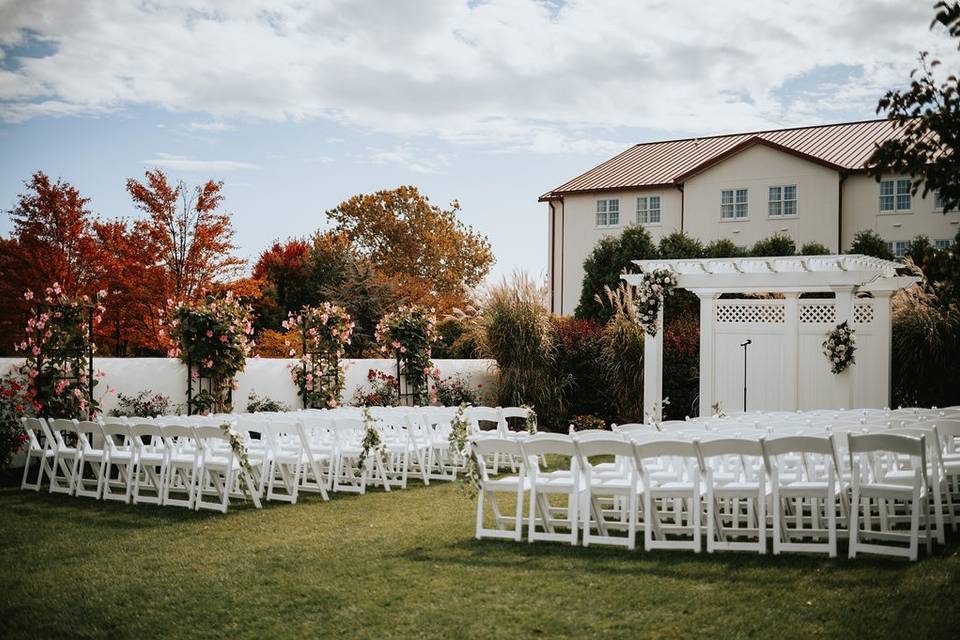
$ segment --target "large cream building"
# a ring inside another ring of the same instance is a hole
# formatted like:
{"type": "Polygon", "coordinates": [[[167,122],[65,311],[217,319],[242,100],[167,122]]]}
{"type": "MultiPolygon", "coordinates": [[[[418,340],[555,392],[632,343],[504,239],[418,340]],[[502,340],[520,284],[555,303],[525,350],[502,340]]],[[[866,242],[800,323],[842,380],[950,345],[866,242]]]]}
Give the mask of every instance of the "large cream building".
{"type": "Polygon", "coordinates": [[[798,246],[814,240],[839,253],[846,250],[858,230],[873,229],[889,242],[895,254],[902,254],[913,237],[923,234],[940,247],[948,245],[960,229],[960,212],[942,213],[935,194],[911,196],[909,178],[897,175],[884,176],[880,182],[865,173],[864,166],[876,143],[896,135],[889,120],[859,122],[638,144],[539,197],[548,204],[549,279],[552,312],[572,314],[580,298],[584,261],[601,237],[620,234],[628,225],[639,224],[648,229],[655,242],[670,232],[683,231],[705,243],[726,237],[742,248],[780,232],[791,236],[798,246]]]}

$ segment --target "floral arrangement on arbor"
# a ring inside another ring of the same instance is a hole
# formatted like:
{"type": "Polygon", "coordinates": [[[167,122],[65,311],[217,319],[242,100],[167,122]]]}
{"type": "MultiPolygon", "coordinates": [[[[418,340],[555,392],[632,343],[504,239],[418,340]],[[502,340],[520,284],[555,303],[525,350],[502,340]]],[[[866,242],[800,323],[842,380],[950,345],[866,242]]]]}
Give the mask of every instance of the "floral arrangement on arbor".
{"type": "MultiPolygon", "coordinates": [[[[107,291],[101,290],[94,301],[87,295],[72,299],[56,283],[45,290],[44,298],[35,305],[26,325],[24,340],[14,347],[26,355],[21,371],[27,379],[27,396],[37,414],[48,417],[90,419],[100,408],[91,391],[98,381],[90,379],[89,359],[95,351],[95,346],[91,341],[91,327],[99,324],[105,309],[102,303],[107,291]]],[[[36,300],[34,293],[29,290],[23,294],[26,301],[36,300]]],[[[93,377],[103,377],[98,371],[93,377]]]]}
{"type": "Polygon", "coordinates": [[[350,403],[355,406],[398,406],[398,397],[399,383],[396,377],[381,371],[369,368],[367,376],[368,388],[357,388],[350,403]]]}
{"type": "Polygon", "coordinates": [[[192,398],[189,409],[195,412],[226,411],[230,409],[229,395],[236,384],[234,378],[244,367],[253,344],[251,338],[253,327],[250,321],[250,308],[237,301],[230,291],[222,298],[209,297],[201,303],[185,302],[175,306],[169,302],[169,335],[173,345],[168,352],[169,357],[177,357],[191,368],[191,377],[194,381],[209,380],[209,389],[202,390],[192,398]]]}
{"type": "Polygon", "coordinates": [[[34,415],[34,407],[27,394],[27,379],[15,366],[0,378],[0,470],[5,469],[14,455],[28,442],[28,437],[22,426],[21,417],[34,415]]]}
{"type": "MultiPolygon", "coordinates": [[[[298,314],[290,313],[288,319],[282,323],[283,329],[299,331],[302,339],[299,363],[291,365],[291,377],[298,388],[305,407],[322,408],[338,406],[344,383],[343,375],[339,363],[346,345],[350,345],[354,324],[349,313],[341,306],[325,302],[318,307],[304,306],[298,314]]],[[[297,349],[285,341],[290,348],[289,355],[293,358],[297,353],[297,349]]]]}
{"type": "Polygon", "coordinates": [[[431,357],[431,345],[437,340],[436,319],[433,309],[428,310],[415,304],[411,306],[403,305],[395,312],[389,313],[382,318],[376,327],[375,338],[380,347],[381,353],[395,355],[400,365],[400,375],[404,376],[408,388],[412,389],[414,404],[421,404],[428,396],[429,380],[434,369],[431,357]]]}
{"type": "Polygon", "coordinates": [[[636,321],[648,335],[655,336],[659,330],[658,321],[658,315],[665,298],[672,294],[678,284],[672,272],[665,270],[657,270],[644,275],[634,297],[634,302],[636,309],[636,321]]]}
{"type": "Polygon", "coordinates": [[[826,339],[823,343],[824,353],[831,365],[832,373],[839,374],[846,370],[849,366],[855,363],[855,333],[846,320],[836,326],[833,330],[827,333],[826,339]]]}

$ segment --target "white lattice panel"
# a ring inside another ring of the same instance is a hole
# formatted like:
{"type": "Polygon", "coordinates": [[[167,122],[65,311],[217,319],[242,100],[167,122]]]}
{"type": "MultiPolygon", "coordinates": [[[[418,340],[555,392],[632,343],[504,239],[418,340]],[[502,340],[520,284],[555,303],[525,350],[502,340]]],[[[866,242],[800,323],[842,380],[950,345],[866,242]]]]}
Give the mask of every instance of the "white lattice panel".
{"type": "Polygon", "coordinates": [[[859,324],[868,324],[873,322],[874,318],[874,311],[872,303],[862,303],[854,305],[854,323],[859,324]]]}
{"type": "Polygon", "coordinates": [[[831,303],[823,304],[810,304],[802,305],[800,309],[800,322],[804,324],[831,324],[835,323],[836,313],[835,306],[831,303]]]}
{"type": "Polygon", "coordinates": [[[750,324],[784,324],[785,312],[783,304],[770,305],[718,304],[716,308],[716,322],[721,323],[750,324]]]}

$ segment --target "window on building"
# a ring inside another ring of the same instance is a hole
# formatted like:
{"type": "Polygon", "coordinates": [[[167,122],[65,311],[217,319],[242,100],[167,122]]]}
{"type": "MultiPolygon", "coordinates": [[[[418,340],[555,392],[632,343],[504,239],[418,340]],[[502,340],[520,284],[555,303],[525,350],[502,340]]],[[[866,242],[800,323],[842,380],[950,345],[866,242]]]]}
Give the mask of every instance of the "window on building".
{"type": "Polygon", "coordinates": [[[748,215],[748,189],[727,189],[721,191],[721,219],[745,219],[748,215]]]}
{"type": "Polygon", "coordinates": [[[615,226],[619,224],[619,199],[602,199],[597,201],[596,216],[596,227],[604,227],[615,226]]]}
{"type": "Polygon", "coordinates": [[[943,199],[941,194],[939,190],[933,191],[934,207],[934,211],[939,212],[943,210],[943,199]]]}
{"type": "Polygon", "coordinates": [[[905,256],[909,249],[910,241],[892,241],[887,243],[890,250],[896,258],[901,258],[905,256]]]}
{"type": "Polygon", "coordinates": [[[796,185],[782,185],[769,188],[768,205],[768,215],[772,217],[793,216],[797,215],[797,189],[796,185]]]}
{"type": "Polygon", "coordinates": [[[894,180],[883,180],[880,184],[880,212],[892,213],[910,211],[912,207],[911,182],[909,178],[903,178],[894,180]]]}
{"type": "Polygon", "coordinates": [[[934,241],[934,247],[938,250],[949,250],[952,243],[950,239],[938,239],[934,241]]]}
{"type": "Polygon", "coordinates": [[[657,224],[661,223],[661,196],[637,197],[637,223],[642,224],[657,224]]]}

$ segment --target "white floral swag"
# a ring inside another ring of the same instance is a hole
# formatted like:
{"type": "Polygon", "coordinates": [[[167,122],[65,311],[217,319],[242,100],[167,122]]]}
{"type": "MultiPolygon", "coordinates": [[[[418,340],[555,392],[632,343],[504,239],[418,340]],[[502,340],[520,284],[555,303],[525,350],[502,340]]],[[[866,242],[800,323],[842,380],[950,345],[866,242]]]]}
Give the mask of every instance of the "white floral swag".
{"type": "Polygon", "coordinates": [[[637,288],[636,295],[634,299],[637,315],[637,322],[649,336],[655,336],[659,330],[658,321],[659,312],[665,298],[671,294],[677,285],[676,279],[673,273],[667,270],[656,270],[644,276],[637,288]]]}
{"type": "Polygon", "coordinates": [[[855,364],[855,331],[850,327],[848,322],[844,321],[836,326],[833,330],[827,333],[826,339],[823,343],[824,353],[830,363],[832,373],[839,374],[846,370],[850,365],[855,364]]]}

